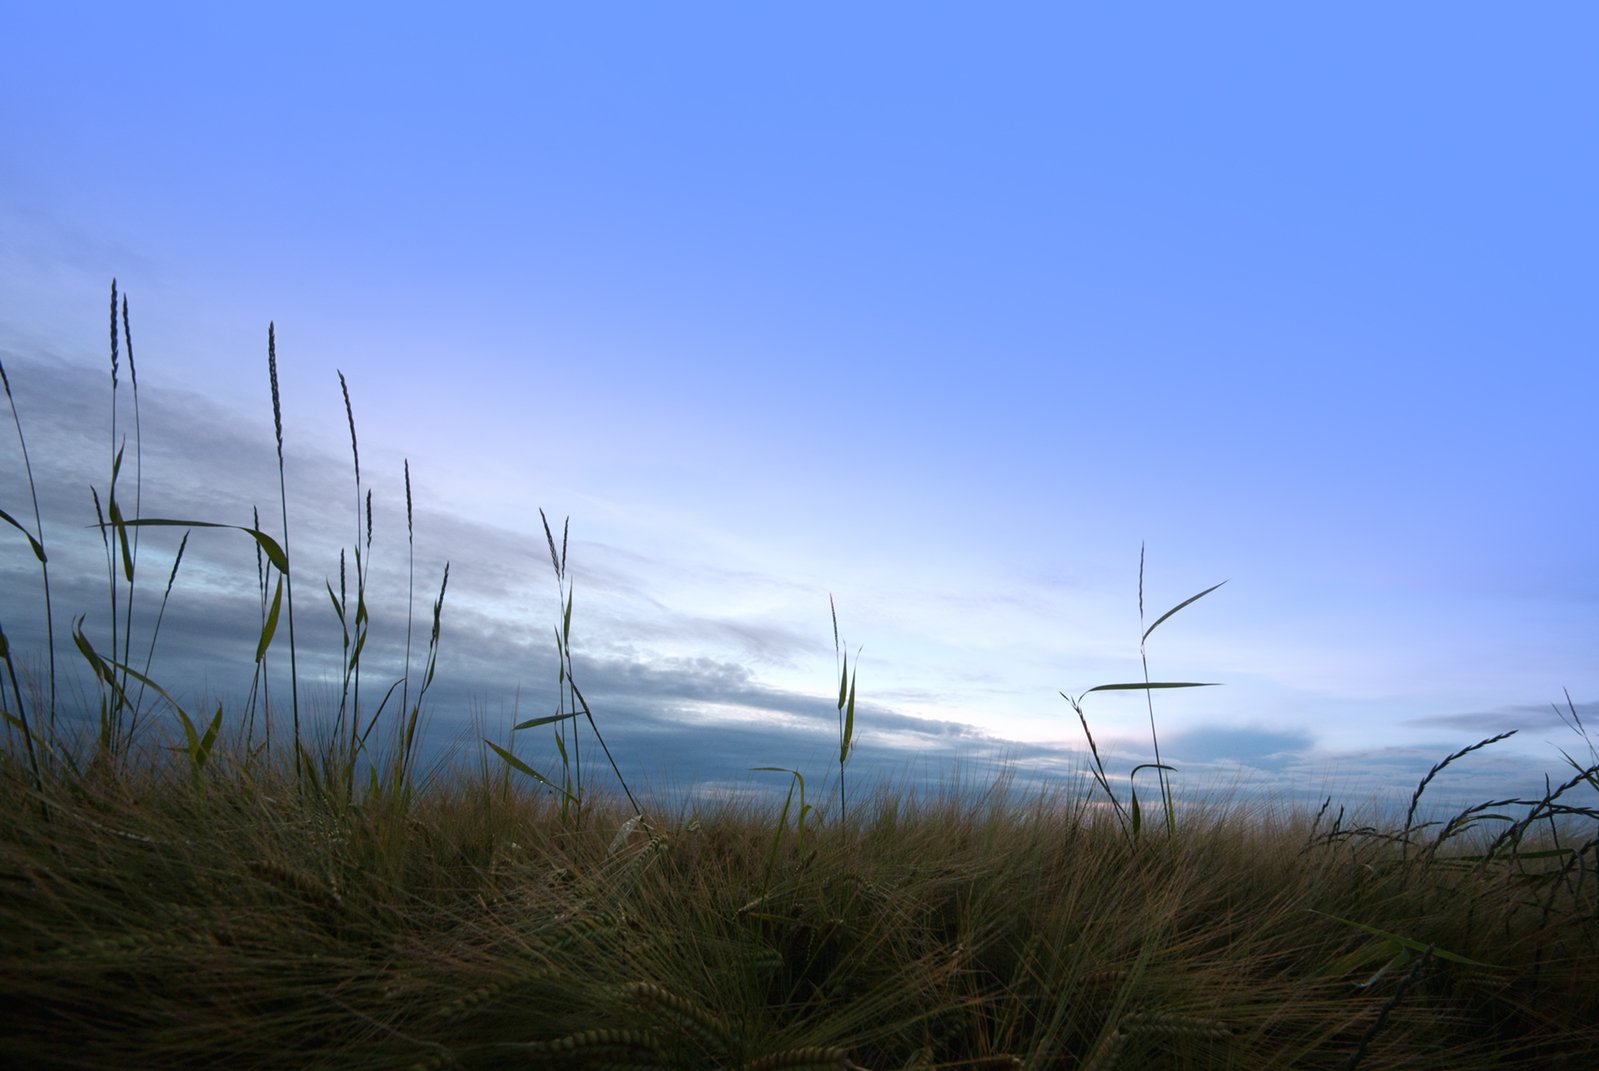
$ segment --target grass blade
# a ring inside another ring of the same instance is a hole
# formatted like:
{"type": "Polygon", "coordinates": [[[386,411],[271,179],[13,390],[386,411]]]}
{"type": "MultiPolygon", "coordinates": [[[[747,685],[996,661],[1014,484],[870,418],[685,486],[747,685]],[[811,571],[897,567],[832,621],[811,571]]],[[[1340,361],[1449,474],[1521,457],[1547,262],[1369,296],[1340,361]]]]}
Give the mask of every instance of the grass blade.
{"type": "MultiPolygon", "coordinates": [[[[272,537],[260,530],[244,526],[202,521],[171,519],[133,519],[120,522],[123,527],[131,528],[148,527],[185,527],[238,530],[245,533],[254,539],[274,566],[281,572],[287,574],[289,565],[286,553],[272,537]]],[[[103,528],[112,526],[103,520],[98,526],[103,528]]]]}
{"type": "Polygon", "coordinates": [[[256,652],[255,660],[258,664],[263,660],[274,637],[281,610],[283,591],[283,579],[281,574],[278,579],[269,611],[263,624],[256,652]]]}
{"type": "Polygon", "coordinates": [[[1222,586],[1228,581],[1223,581],[1202,591],[1178,604],[1163,614],[1143,632],[1142,640],[1146,641],[1151,633],[1161,624],[1179,611],[1222,586]]]}
{"type": "Polygon", "coordinates": [[[1135,683],[1123,683],[1095,686],[1084,692],[1083,696],[1094,692],[1131,690],[1140,691],[1156,689],[1191,688],[1220,686],[1215,682],[1139,682],[1135,683]]]}
{"type": "Polygon", "coordinates": [[[565,797],[567,802],[576,803],[577,799],[569,794],[566,790],[555,784],[507,750],[484,738],[484,743],[502,758],[512,768],[565,797]]]}
{"type": "Polygon", "coordinates": [[[47,561],[43,545],[29,532],[7,512],[0,510],[0,519],[10,524],[23,534],[27,540],[37,560],[43,565],[47,561]]]}

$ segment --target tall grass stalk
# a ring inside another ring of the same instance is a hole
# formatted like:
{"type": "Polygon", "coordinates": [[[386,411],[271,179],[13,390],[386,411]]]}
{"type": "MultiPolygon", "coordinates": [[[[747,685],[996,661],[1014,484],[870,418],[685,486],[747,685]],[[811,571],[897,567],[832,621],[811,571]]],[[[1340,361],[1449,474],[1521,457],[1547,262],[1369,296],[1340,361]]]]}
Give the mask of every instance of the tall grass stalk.
{"type": "Polygon", "coordinates": [[[419,685],[414,702],[409,705],[402,701],[402,714],[393,753],[393,768],[387,783],[391,792],[399,798],[404,807],[408,807],[413,796],[415,771],[419,747],[417,735],[424,700],[434,681],[440,647],[442,623],[442,612],[449,579],[449,562],[445,563],[439,592],[433,604],[430,636],[423,678],[419,685]]]}
{"type": "Polygon", "coordinates": [[[791,782],[782,807],[775,824],[771,846],[767,856],[766,864],[761,886],[761,899],[765,897],[770,887],[772,873],[776,863],[783,836],[788,827],[788,819],[797,791],[799,807],[796,813],[794,833],[796,844],[803,843],[806,831],[806,820],[815,808],[806,801],[805,779],[799,770],[783,767],[764,766],[751,768],[752,772],[766,772],[789,774],[791,782]]]}
{"type": "MultiPolygon", "coordinates": [[[[245,747],[248,752],[253,748],[257,712],[270,707],[270,693],[266,651],[256,661],[252,672],[250,689],[245,704],[245,747]]],[[[272,586],[261,547],[257,545],[254,550],[257,592],[259,597],[260,622],[263,630],[270,615],[277,611],[271,605],[272,586]]],[[[263,717],[264,748],[271,748],[271,718],[263,717]]],[[[252,527],[259,530],[261,526],[258,507],[252,507],[252,527]]]]}
{"type": "MultiPolygon", "coordinates": [[[[143,468],[142,463],[142,419],[136,365],[131,337],[128,297],[124,292],[121,296],[121,319],[123,343],[128,365],[134,423],[134,506],[133,517],[142,517],[143,468]]],[[[128,597],[124,610],[123,632],[124,636],[123,658],[131,663],[132,626],[134,597],[134,578],[129,570],[128,597]]],[[[144,664],[144,673],[149,673],[166,603],[165,598],[153,628],[144,664]]],[[[133,703],[133,722],[130,733],[136,730],[138,717],[143,708],[144,689],[142,685],[133,703]]],[[[138,561],[141,530],[136,527],[131,535],[129,561],[138,561]]],[[[168,596],[182,556],[181,546],[170,573],[166,592],[168,596]]],[[[117,290],[113,280],[113,296],[117,290]]]]}
{"type": "MultiPolygon", "coordinates": [[[[116,493],[123,457],[123,445],[118,439],[119,363],[118,335],[119,319],[117,284],[114,278],[111,285],[109,338],[111,379],[110,434],[111,464],[107,499],[111,523],[109,528],[96,495],[95,502],[101,537],[106,554],[110,608],[110,649],[114,657],[120,654],[119,635],[117,556],[118,542],[126,557],[129,587],[128,602],[131,607],[132,561],[120,522],[121,516],[116,493]]],[[[116,730],[121,709],[122,689],[116,689],[118,697],[117,704],[108,710],[102,693],[100,745],[103,753],[115,756],[118,742],[116,730]]]]}
{"type": "MultiPolygon", "coordinates": [[[[20,416],[3,363],[0,359],[0,380],[10,408],[21,454],[34,517],[34,527],[32,533],[10,514],[0,508],[0,518],[23,535],[40,569],[42,581],[48,672],[48,703],[42,728],[46,736],[54,736],[57,705],[57,674],[48,558],[44,543],[44,532],[35,479],[20,416]]],[[[17,713],[7,717],[8,727],[20,732],[24,742],[30,769],[36,785],[41,785],[37,738],[21,689],[16,668],[0,616],[0,661],[4,661],[17,713]]]]}
{"type": "Polygon", "coordinates": [[[369,616],[366,599],[368,570],[373,536],[371,491],[367,491],[364,500],[356,426],[347,382],[341,370],[338,377],[349,429],[354,470],[355,492],[356,537],[353,549],[356,575],[356,604],[352,621],[350,616],[345,583],[344,555],[340,555],[340,591],[333,604],[342,630],[344,656],[340,705],[336,726],[342,728],[347,720],[349,738],[343,763],[347,791],[353,785],[354,767],[364,736],[361,730],[360,669],[369,627],[369,616]],[[363,501],[365,507],[363,544],[363,501]]]}
{"type": "MultiPolygon", "coordinates": [[[[259,528],[259,512],[252,511],[252,526],[140,516],[125,516],[118,488],[127,444],[114,438],[111,484],[103,505],[97,489],[90,489],[109,570],[112,640],[108,655],[100,652],[85,630],[86,615],[75,617],[72,638],[99,685],[99,724],[93,763],[115,769],[127,758],[139,726],[143,694],[151,690],[171,708],[181,727],[191,772],[197,777],[212,755],[225,714],[221,705],[209,719],[198,720],[150,676],[159,633],[191,532],[182,535],[154,621],[142,671],[132,666],[132,603],[135,590],[137,549],[143,528],[238,529],[254,539],[263,611],[245,727],[246,750],[253,737],[258,686],[264,691],[266,658],[275,635],[291,574],[286,548],[259,528]],[[267,566],[278,573],[269,603],[267,566]]],[[[444,586],[435,605],[426,676],[409,711],[402,712],[389,760],[382,760],[369,748],[369,739],[400,682],[395,682],[364,724],[359,699],[359,666],[369,633],[366,584],[372,541],[372,492],[363,495],[347,382],[339,376],[350,426],[357,477],[358,535],[364,506],[364,538],[355,547],[358,575],[353,621],[343,598],[334,597],[335,608],[346,623],[343,656],[345,692],[330,735],[318,759],[311,756],[298,718],[297,671],[294,645],[292,592],[288,597],[291,641],[291,681],[296,725],[292,749],[296,783],[303,786],[308,776],[320,795],[352,800],[356,765],[368,762],[371,795],[407,799],[410,792],[393,781],[414,771],[416,734],[421,702],[436,669],[444,586]]],[[[287,534],[287,501],[274,326],[269,326],[268,356],[279,467],[279,495],[287,534]]],[[[132,384],[131,334],[127,328],[127,301],[118,308],[113,282],[112,313],[113,400],[120,385],[116,322],[120,312],[132,384]]],[[[29,725],[20,698],[20,684],[13,682],[18,713],[6,712],[8,723],[23,727],[31,748],[38,744],[37,726],[29,725]]],[[[31,539],[42,567],[44,563],[43,544],[31,539]]],[[[135,504],[142,500],[142,485],[133,490],[135,504]]],[[[265,735],[271,739],[269,707],[265,735]]],[[[341,551],[341,594],[344,589],[341,551]]]]}
{"type": "Polygon", "coordinates": [[[627,784],[574,677],[571,640],[573,609],[573,592],[567,571],[569,517],[563,524],[563,537],[558,551],[547,516],[541,508],[540,515],[560,598],[561,616],[555,629],[558,669],[558,699],[556,713],[519,722],[512,726],[512,733],[551,725],[562,768],[561,781],[557,784],[516,756],[514,750],[483,740],[508,766],[555,793],[559,798],[563,821],[582,822],[584,795],[578,718],[583,718],[593,733],[637,819],[644,822],[646,813],[627,784]]]}
{"type": "Polygon", "coordinates": [[[851,671],[847,647],[840,642],[836,608],[831,594],[829,600],[835,648],[835,659],[839,674],[839,687],[837,703],[839,740],[838,764],[839,768],[839,814],[841,822],[847,821],[845,786],[845,766],[853,747],[854,739],[856,689],[860,649],[857,649],[857,662],[855,672],[851,671]]]}
{"type": "Polygon", "coordinates": [[[1174,769],[1161,760],[1152,702],[1153,691],[1158,690],[1217,686],[1213,683],[1189,682],[1150,682],[1146,646],[1153,631],[1180,611],[1222,586],[1226,581],[1214,585],[1180,602],[1162,614],[1150,625],[1144,628],[1144,548],[1141,543],[1138,586],[1138,602],[1141,634],[1139,648],[1143,679],[1142,683],[1122,683],[1094,686],[1074,698],[1064,692],[1060,693],[1078,716],[1089,745],[1091,757],[1091,772],[1096,784],[1107,798],[1119,824],[1129,838],[1136,841],[1143,827],[1142,807],[1137,794],[1137,775],[1141,770],[1152,769],[1157,773],[1168,841],[1176,836],[1175,809],[1168,776],[1174,769]],[[1090,731],[1082,701],[1089,694],[1109,691],[1141,691],[1146,695],[1155,762],[1136,765],[1129,774],[1129,804],[1124,807],[1110,783],[1102,757],[1090,731]]]}
{"type": "MultiPolygon", "coordinates": [[[[100,515],[100,532],[107,559],[110,638],[110,652],[124,666],[130,665],[131,619],[135,593],[135,556],[118,495],[118,487],[126,446],[118,431],[119,399],[119,311],[117,285],[114,278],[111,287],[109,336],[111,381],[110,434],[110,477],[106,500],[106,515],[100,515]],[[119,592],[124,582],[127,588],[119,616],[119,592]],[[119,563],[123,579],[119,583],[119,563]]],[[[105,683],[110,689],[102,688],[100,735],[101,757],[114,762],[136,732],[138,712],[127,693],[128,676],[124,672],[105,683]]],[[[130,389],[137,395],[136,380],[130,354],[130,389]]],[[[98,515],[99,500],[96,494],[95,500],[98,515]]]]}
{"type": "MultiPolygon", "coordinates": [[[[1171,770],[1161,759],[1153,707],[1153,693],[1150,681],[1147,654],[1147,641],[1154,630],[1179,611],[1223,585],[1226,581],[1216,584],[1183,601],[1163,614],[1146,628],[1143,627],[1144,613],[1145,546],[1141,542],[1140,551],[1138,588],[1138,602],[1141,633],[1139,649],[1155,762],[1149,765],[1157,771],[1159,781],[1168,837],[1175,837],[1175,814],[1169,777],[1171,770]]],[[[1196,685],[1181,685],[1187,687],[1196,685]]]]}
{"type": "Polygon", "coordinates": [[[415,557],[412,491],[408,457],[403,462],[403,477],[405,497],[407,536],[407,600],[404,669],[401,702],[401,711],[410,711],[409,701],[412,649],[412,632],[414,621],[415,557]]]}
{"type": "MultiPolygon", "coordinates": [[[[96,763],[114,766],[124,759],[137,735],[147,684],[132,669],[133,614],[137,591],[142,492],[142,424],[139,414],[137,378],[126,295],[119,305],[116,280],[111,283],[109,343],[112,387],[110,479],[103,508],[98,489],[90,486],[107,565],[110,641],[110,656],[102,659],[82,630],[84,615],[75,620],[73,640],[88,662],[100,685],[96,763]],[[131,520],[125,512],[119,492],[127,443],[118,430],[120,390],[120,355],[126,352],[134,416],[134,505],[131,520]]],[[[166,603],[164,599],[151,635],[144,666],[149,669],[166,603]]],[[[168,595],[182,557],[181,545],[166,587],[168,595]]],[[[47,597],[46,620],[54,617],[47,597]]]]}
{"type": "MultiPolygon", "coordinates": [[[[283,549],[285,560],[282,572],[280,592],[286,592],[290,669],[291,708],[293,737],[292,749],[297,785],[302,783],[304,746],[302,736],[299,696],[293,589],[293,575],[286,563],[290,545],[284,455],[283,427],[275,344],[275,321],[268,324],[268,366],[278,466],[283,549]]],[[[264,646],[258,653],[258,665],[264,656],[264,646]]],[[[274,612],[278,604],[274,596],[274,612]]]]}
{"type": "Polygon", "coordinates": [[[1410,799],[1400,836],[1403,847],[1407,852],[1411,845],[1410,835],[1415,826],[1415,817],[1421,798],[1427,787],[1445,768],[1469,754],[1514,736],[1518,730],[1510,730],[1465,747],[1449,755],[1429,769],[1419,782],[1410,799]]]}
{"type": "Polygon", "coordinates": [[[445,564],[439,592],[432,609],[432,621],[424,673],[417,690],[414,705],[411,700],[412,635],[415,581],[414,528],[411,481],[408,458],[403,469],[406,503],[407,537],[408,544],[407,611],[404,671],[399,723],[393,753],[393,767],[387,782],[400,797],[403,805],[408,807],[412,797],[414,774],[418,748],[417,733],[424,699],[435,677],[441,634],[443,605],[449,579],[449,562],[445,564]]]}

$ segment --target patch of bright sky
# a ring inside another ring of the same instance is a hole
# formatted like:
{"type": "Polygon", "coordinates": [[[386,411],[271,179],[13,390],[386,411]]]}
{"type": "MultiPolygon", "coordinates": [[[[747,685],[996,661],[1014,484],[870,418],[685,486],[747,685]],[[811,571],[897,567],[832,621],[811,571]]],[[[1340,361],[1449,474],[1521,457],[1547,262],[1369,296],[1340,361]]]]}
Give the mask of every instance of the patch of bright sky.
{"type": "MultiPolygon", "coordinates": [[[[264,411],[264,322],[276,320],[288,433],[340,457],[346,430],[333,369],[348,375],[371,477],[393,495],[403,452],[427,510],[523,533],[530,578],[543,567],[537,508],[573,518],[579,601],[597,646],[651,660],[707,654],[743,662],[773,687],[824,692],[832,656],[826,594],[836,594],[848,641],[866,646],[862,686],[902,713],[967,722],[1021,742],[1075,738],[1060,696],[1137,671],[1137,553],[1148,540],[1152,614],[1223,578],[1232,581],[1151,639],[1154,673],[1229,685],[1160,704],[1191,724],[1302,731],[1327,748],[1459,738],[1406,720],[1599,695],[1591,410],[1599,380],[1592,264],[1596,171],[1594,8],[1570,3],[1521,10],[1435,5],[1077,7],[907,5],[469,6],[448,16],[388,7],[12,5],[0,44],[0,343],[87,364],[102,360],[104,286],[114,273],[130,292],[148,389],[185,386],[253,414],[264,411]],[[754,633],[814,640],[789,657],[754,633]]],[[[1136,738],[1144,706],[1116,696],[1107,732],[1136,738]]]]}

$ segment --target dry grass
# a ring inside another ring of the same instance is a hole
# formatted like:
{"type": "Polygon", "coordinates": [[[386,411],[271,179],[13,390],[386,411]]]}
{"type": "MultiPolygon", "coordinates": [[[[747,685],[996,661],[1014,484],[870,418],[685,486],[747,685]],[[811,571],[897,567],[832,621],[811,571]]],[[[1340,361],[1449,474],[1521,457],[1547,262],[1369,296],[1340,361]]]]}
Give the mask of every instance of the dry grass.
{"type": "Polygon", "coordinates": [[[399,808],[333,803],[296,790],[292,768],[219,760],[201,789],[181,766],[146,764],[117,776],[52,778],[41,793],[15,755],[3,767],[0,934],[0,1000],[11,1067],[126,1067],[234,1062],[249,1067],[981,1067],[1012,1058],[1029,1067],[1551,1067],[1599,1051],[1599,944],[1594,883],[1549,881],[1555,869],[1507,859],[1481,867],[1405,858],[1382,838],[1310,838],[1307,824],[1222,814],[1183,821],[1177,838],[1128,842],[1114,822],[1065,795],[1016,814],[986,804],[866,798],[849,829],[823,822],[782,843],[773,873],[766,868],[773,815],[752,808],[684,817],[612,849],[628,810],[590,801],[585,823],[573,824],[550,799],[490,782],[446,782],[399,808]],[[1434,953],[1409,956],[1379,930],[1434,953]]]}

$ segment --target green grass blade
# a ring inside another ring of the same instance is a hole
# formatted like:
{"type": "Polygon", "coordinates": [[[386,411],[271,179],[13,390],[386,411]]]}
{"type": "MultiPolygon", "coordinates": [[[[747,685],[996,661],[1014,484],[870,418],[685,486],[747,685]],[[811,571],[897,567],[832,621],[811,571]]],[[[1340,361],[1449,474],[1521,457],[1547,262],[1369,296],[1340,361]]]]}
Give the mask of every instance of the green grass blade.
{"type": "Polygon", "coordinates": [[[219,704],[215,713],[202,737],[197,740],[193,739],[192,728],[186,720],[185,727],[190,733],[191,746],[189,752],[193,770],[197,775],[205,765],[212,751],[219,732],[223,716],[223,706],[219,704]]]}
{"type": "Polygon", "coordinates": [[[1501,969],[1496,965],[1475,960],[1379,928],[1311,908],[1310,912],[1383,939],[1394,945],[1415,953],[1424,953],[1431,947],[1432,954],[1441,959],[1465,965],[1494,970],[1501,969]]]}
{"type": "Polygon", "coordinates": [[[355,669],[360,661],[362,651],[364,647],[368,634],[364,629],[358,633],[349,658],[348,667],[352,672],[355,669]]]}
{"type": "Polygon", "coordinates": [[[1176,613],[1199,599],[1223,586],[1228,581],[1223,581],[1181,602],[1160,616],[1143,634],[1142,641],[1147,641],[1148,637],[1158,626],[1176,613]]]}
{"type": "Polygon", "coordinates": [[[121,694],[121,690],[116,681],[115,674],[108,661],[97,653],[82,630],[82,624],[84,619],[81,615],[74,621],[72,634],[75,645],[91,667],[97,678],[121,694]]]}
{"type": "Polygon", "coordinates": [[[1136,683],[1121,683],[1096,686],[1084,692],[1084,696],[1091,693],[1105,691],[1140,690],[1185,688],[1220,686],[1215,682],[1138,682],[1136,683]]]}
{"type": "MultiPolygon", "coordinates": [[[[146,519],[122,520],[121,525],[129,528],[144,527],[190,527],[237,530],[245,533],[254,539],[275,567],[281,572],[288,573],[288,557],[276,540],[262,531],[250,527],[202,521],[171,519],[146,519]]],[[[108,526],[102,521],[100,528],[108,526]]]]}
{"type": "Polygon", "coordinates": [[[211,720],[211,724],[206,727],[205,736],[200,741],[200,751],[195,767],[205,766],[206,759],[211,758],[211,750],[216,744],[216,735],[222,728],[222,703],[216,703],[216,713],[211,720]]]}
{"type": "Polygon", "coordinates": [[[513,726],[513,731],[533,728],[568,720],[574,720],[580,716],[580,712],[574,711],[535,718],[518,723],[513,726]]]}
{"type": "Polygon", "coordinates": [[[0,509],[0,519],[10,524],[23,534],[28,541],[37,560],[41,563],[45,563],[47,559],[42,544],[9,514],[0,509]]]}
{"type": "Polygon", "coordinates": [[[125,579],[129,582],[133,581],[134,565],[127,531],[128,523],[123,517],[113,488],[109,501],[108,512],[110,523],[116,536],[125,579]]]}
{"type": "Polygon", "coordinates": [[[502,758],[512,768],[565,797],[570,802],[578,801],[562,788],[556,785],[510,752],[488,740],[484,739],[484,743],[502,758]]]}
{"type": "Polygon", "coordinates": [[[256,653],[255,660],[258,664],[263,660],[274,637],[281,610],[283,590],[283,579],[281,575],[278,579],[274,595],[269,612],[263,624],[256,653]]]}
{"type": "MultiPolygon", "coordinates": [[[[564,772],[570,768],[570,761],[566,745],[564,734],[561,730],[557,729],[554,733],[554,739],[564,772]]],[[[574,712],[572,716],[575,719],[578,715],[574,712]]]]}
{"type": "Polygon", "coordinates": [[[852,677],[849,684],[848,698],[845,707],[844,727],[841,737],[840,764],[842,765],[848,756],[853,737],[855,703],[856,693],[855,678],[852,677]]]}
{"type": "Polygon", "coordinates": [[[83,618],[79,617],[74,623],[73,632],[74,642],[101,680],[110,686],[120,699],[126,702],[128,698],[116,678],[117,673],[122,673],[155,692],[171,706],[191,731],[193,726],[187,714],[177,700],[152,678],[126,665],[99,655],[82,631],[83,618]]]}

